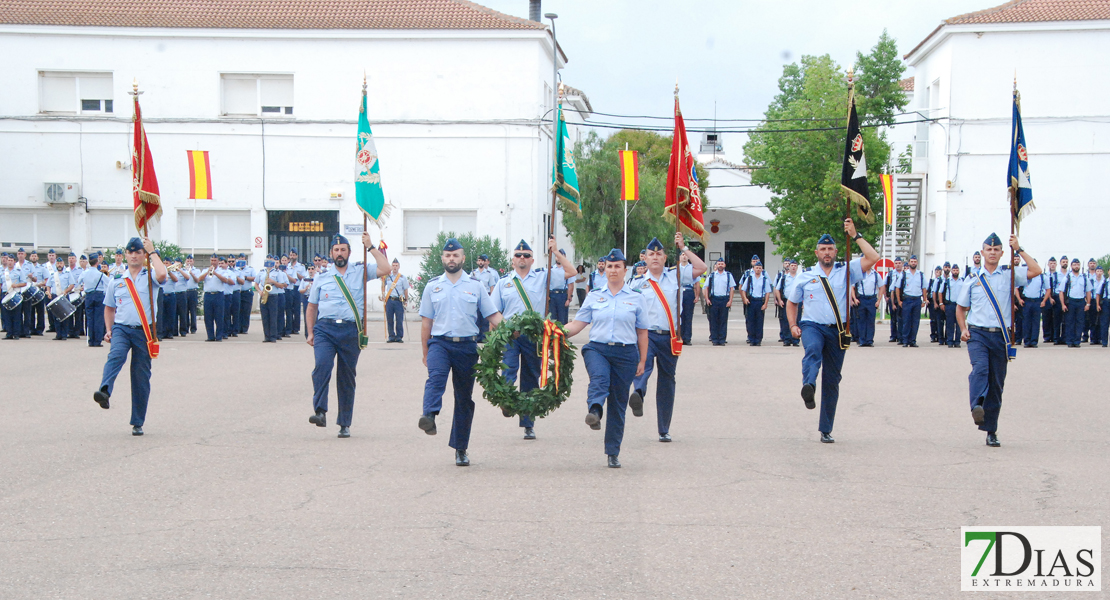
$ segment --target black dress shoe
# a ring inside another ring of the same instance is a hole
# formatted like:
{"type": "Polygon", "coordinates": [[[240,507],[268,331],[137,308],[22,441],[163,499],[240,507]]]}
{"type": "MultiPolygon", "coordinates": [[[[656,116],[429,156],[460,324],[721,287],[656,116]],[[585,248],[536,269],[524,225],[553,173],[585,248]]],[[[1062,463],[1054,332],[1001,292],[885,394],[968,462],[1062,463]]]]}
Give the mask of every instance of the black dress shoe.
{"type": "Polygon", "coordinates": [[[509,418],[513,416],[514,416],[514,414],[512,410],[506,406],[502,406],[501,411],[504,417],[509,418]]]}
{"type": "Polygon", "coordinates": [[[326,413],[321,411],[317,411],[314,415],[309,417],[309,422],[319,427],[326,427],[326,413]]]}
{"type": "Polygon", "coordinates": [[[601,430],[601,416],[596,409],[591,409],[586,416],[585,419],[586,424],[593,430],[601,430]]]}
{"type": "Polygon", "coordinates": [[[404,340],[402,339],[397,339],[396,342],[399,343],[404,343],[404,340]]]}
{"type": "Polygon", "coordinates": [[[661,442],[668,443],[672,441],[672,439],[669,433],[664,433],[659,436],[659,441],[661,442]]]}
{"type": "Polygon", "coordinates": [[[466,449],[460,449],[456,451],[456,466],[463,467],[470,465],[470,461],[468,457],[466,449]]]}
{"type": "Polygon", "coordinates": [[[823,432],[822,431],[820,441],[823,443],[835,443],[835,441],[829,433],[823,432]]]}
{"type": "Polygon", "coordinates": [[[643,394],[638,390],[634,390],[630,396],[628,402],[628,407],[631,409],[634,416],[639,417],[643,417],[643,394]]]}
{"type": "Polygon", "coordinates": [[[135,425],[137,426],[133,426],[132,433],[133,436],[140,436],[144,435],[144,433],[142,428],[143,427],[135,425]]]}
{"type": "Polygon", "coordinates": [[[102,409],[109,409],[109,400],[110,396],[107,391],[107,390],[103,388],[94,392],[94,401],[98,403],[102,409]]]}
{"type": "Polygon", "coordinates": [[[806,383],[803,386],[801,390],[801,395],[807,409],[813,409],[816,407],[815,400],[815,385],[806,383]]]}
{"type": "Polygon", "coordinates": [[[986,438],[986,445],[990,447],[1000,447],[1000,443],[997,438],[996,434],[993,432],[988,432],[986,438]]]}
{"type": "Polygon", "coordinates": [[[418,427],[428,435],[436,435],[437,431],[435,420],[435,415],[427,414],[421,416],[418,421],[418,427]]]}
{"type": "Polygon", "coordinates": [[[524,438],[522,439],[529,440],[535,440],[536,436],[534,430],[534,428],[530,427],[525,427],[524,438]]]}
{"type": "Polygon", "coordinates": [[[338,434],[338,438],[349,438],[350,434],[349,427],[347,426],[341,426],[338,434]]]}
{"type": "Polygon", "coordinates": [[[977,405],[972,408],[971,412],[973,420],[976,425],[980,425],[984,422],[985,418],[985,411],[982,405],[977,405]]]}
{"type": "Polygon", "coordinates": [[[608,468],[621,468],[621,465],[618,459],[618,455],[608,455],[608,468]]]}

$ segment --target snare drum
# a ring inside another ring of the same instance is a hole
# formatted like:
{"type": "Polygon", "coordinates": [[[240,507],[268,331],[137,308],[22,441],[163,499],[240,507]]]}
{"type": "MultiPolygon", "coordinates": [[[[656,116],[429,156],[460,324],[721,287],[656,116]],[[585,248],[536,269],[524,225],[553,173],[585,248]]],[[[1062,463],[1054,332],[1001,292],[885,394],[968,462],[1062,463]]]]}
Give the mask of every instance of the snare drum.
{"type": "Polygon", "coordinates": [[[45,300],[46,295],[43,289],[37,286],[31,286],[27,292],[28,300],[33,304],[38,304],[45,300]]]}
{"type": "Polygon", "coordinates": [[[76,311],[76,309],[66,296],[59,296],[48,303],[47,308],[56,320],[63,321],[73,315],[76,311]]]}
{"type": "Polygon", "coordinates": [[[13,290],[3,298],[2,304],[4,309],[9,310],[14,310],[20,306],[23,301],[23,294],[18,290],[13,290]]]}
{"type": "Polygon", "coordinates": [[[81,291],[75,291],[68,294],[68,298],[71,304],[75,307],[80,307],[83,305],[85,293],[81,291]]]}

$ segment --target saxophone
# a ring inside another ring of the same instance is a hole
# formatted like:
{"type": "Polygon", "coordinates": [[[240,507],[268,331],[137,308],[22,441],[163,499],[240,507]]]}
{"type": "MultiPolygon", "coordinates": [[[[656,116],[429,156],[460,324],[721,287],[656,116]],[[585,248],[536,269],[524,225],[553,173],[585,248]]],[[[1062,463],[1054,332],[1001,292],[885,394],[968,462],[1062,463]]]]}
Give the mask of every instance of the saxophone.
{"type": "MultiPolygon", "coordinates": [[[[262,290],[260,293],[260,304],[264,305],[267,303],[269,295],[272,290],[273,285],[266,283],[262,286],[262,290]]],[[[271,269],[266,269],[263,279],[264,283],[269,277],[269,273],[271,269]]]]}

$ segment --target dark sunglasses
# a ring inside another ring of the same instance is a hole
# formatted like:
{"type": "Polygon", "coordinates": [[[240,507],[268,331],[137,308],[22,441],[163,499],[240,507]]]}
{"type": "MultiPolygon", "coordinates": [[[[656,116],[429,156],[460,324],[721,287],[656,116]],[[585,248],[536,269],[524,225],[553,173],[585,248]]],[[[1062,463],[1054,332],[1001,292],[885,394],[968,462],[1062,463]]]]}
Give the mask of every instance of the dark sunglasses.
{"type": "Polygon", "coordinates": [[[519,258],[531,258],[533,254],[529,253],[516,253],[515,252],[514,257],[519,258]]]}

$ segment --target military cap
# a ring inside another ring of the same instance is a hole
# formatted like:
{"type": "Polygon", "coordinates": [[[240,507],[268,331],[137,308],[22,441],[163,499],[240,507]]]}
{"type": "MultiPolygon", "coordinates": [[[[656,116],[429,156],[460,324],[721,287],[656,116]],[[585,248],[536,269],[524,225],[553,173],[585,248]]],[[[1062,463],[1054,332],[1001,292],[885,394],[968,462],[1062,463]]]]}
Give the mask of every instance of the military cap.
{"type": "Polygon", "coordinates": [[[350,243],[348,239],[344,236],[340,234],[337,234],[332,238],[330,246],[333,246],[341,244],[346,244],[350,248],[350,243]]]}
{"type": "Polygon", "coordinates": [[[532,251],[532,249],[528,243],[525,240],[521,239],[513,250],[518,251],[532,251]]]}
{"type": "Polygon", "coordinates": [[[909,257],[910,260],[917,260],[918,258],[916,254],[914,254],[909,257]]]}
{"type": "Polygon", "coordinates": [[[136,237],[132,237],[128,242],[124,248],[129,252],[135,252],[143,250],[143,244],[140,238],[136,237]]]}
{"type": "Polygon", "coordinates": [[[951,263],[948,261],[947,261],[942,265],[945,267],[951,267],[951,263]]]}
{"type": "Polygon", "coordinates": [[[663,244],[659,241],[657,237],[653,237],[653,239],[649,242],[647,246],[647,250],[657,251],[664,250],[663,244]]]}
{"type": "Polygon", "coordinates": [[[973,254],[973,256],[981,256],[981,252],[977,250],[973,254]]]}
{"type": "Polygon", "coordinates": [[[398,264],[399,266],[399,260],[396,258],[394,258],[392,262],[392,264],[398,264]]]}
{"type": "Polygon", "coordinates": [[[476,258],[479,260],[484,260],[488,261],[489,259],[488,255],[486,254],[481,254],[476,258]]]}
{"type": "Polygon", "coordinates": [[[559,252],[561,254],[564,256],[566,256],[566,253],[564,249],[560,249],[559,252]]]}
{"type": "Polygon", "coordinates": [[[1056,258],[1054,257],[1050,257],[1049,262],[1055,262],[1056,260],[1056,258]]]}
{"type": "Polygon", "coordinates": [[[626,262],[626,258],[621,249],[613,248],[608,255],[600,259],[608,262],[626,262]]]}
{"type": "Polygon", "coordinates": [[[462,248],[461,244],[456,238],[452,237],[452,238],[447,239],[443,247],[442,251],[447,252],[461,250],[462,248]]]}
{"type": "Polygon", "coordinates": [[[995,233],[992,232],[984,241],[983,244],[989,246],[1001,246],[1002,244],[1001,238],[995,233]]]}
{"type": "Polygon", "coordinates": [[[835,241],[833,240],[832,236],[826,233],[821,236],[818,241],[816,245],[835,245],[835,241]]]}
{"type": "Polygon", "coordinates": [[[938,265],[937,265],[934,270],[937,271],[942,271],[942,266],[938,265]]]}
{"type": "Polygon", "coordinates": [[[726,262],[724,258],[719,258],[714,262],[720,263],[724,263],[726,262]]]}
{"type": "Polygon", "coordinates": [[[123,253],[122,249],[117,248],[115,251],[115,254],[118,255],[122,255],[123,253]]]}
{"type": "Polygon", "coordinates": [[[1079,264],[1080,262],[1081,261],[1077,258],[1073,258],[1071,261],[1071,264],[1079,264]]]}
{"type": "Polygon", "coordinates": [[[760,257],[757,255],[753,255],[751,260],[758,261],[760,261],[760,257]]]}
{"type": "Polygon", "coordinates": [[[79,256],[80,261],[81,260],[88,260],[87,256],[83,254],[79,256]]]}

